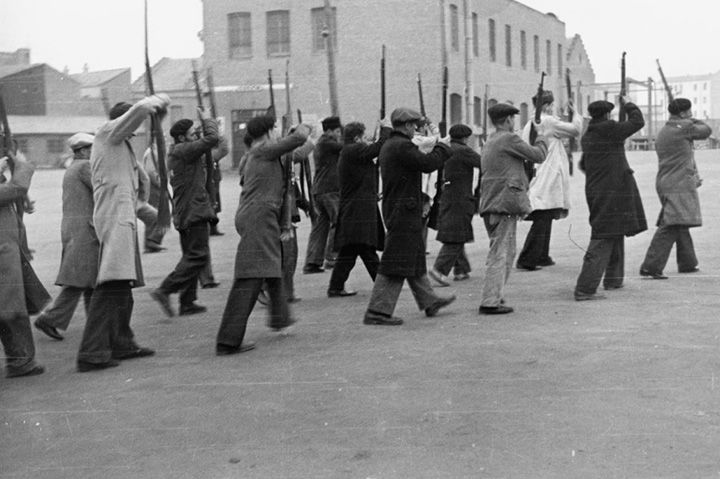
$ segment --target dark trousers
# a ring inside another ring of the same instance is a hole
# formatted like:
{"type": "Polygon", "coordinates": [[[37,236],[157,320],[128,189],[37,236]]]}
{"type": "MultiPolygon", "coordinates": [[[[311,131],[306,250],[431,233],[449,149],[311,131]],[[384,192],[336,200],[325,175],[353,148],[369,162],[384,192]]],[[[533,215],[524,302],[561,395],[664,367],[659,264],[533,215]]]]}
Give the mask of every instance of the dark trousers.
{"type": "Polygon", "coordinates": [[[267,289],[269,300],[269,316],[268,326],[272,328],[282,328],[290,324],[290,314],[288,304],[283,289],[283,278],[242,278],[235,280],[229,293],[216,341],[219,344],[236,347],[241,345],[246,331],[247,322],[256,302],[264,282],[267,289]]]}
{"type": "Polygon", "coordinates": [[[292,227],[293,233],[292,238],[289,238],[281,242],[282,252],[282,268],[284,292],[287,298],[295,298],[294,280],[294,276],[297,266],[298,254],[297,231],[296,226],[292,227]]]}
{"type": "MultiPolygon", "coordinates": [[[[145,234],[144,241],[145,248],[159,247],[162,243],[165,234],[167,230],[165,227],[159,225],[157,221],[157,215],[150,215],[145,219],[141,218],[145,225],[145,234]]],[[[151,185],[148,203],[158,210],[160,202],[160,187],[151,185]]]]}
{"type": "Polygon", "coordinates": [[[82,288],[70,286],[64,286],[51,305],[46,308],[37,318],[38,321],[53,327],[66,331],[76,309],[81,296],[83,297],[86,316],[87,317],[90,304],[93,292],[93,288],[82,288]]]}
{"type": "Polygon", "coordinates": [[[454,268],[454,275],[467,274],[472,270],[466,255],[464,243],[443,243],[434,264],[434,268],[439,272],[445,276],[449,275],[450,270],[454,268]]]}
{"type": "Polygon", "coordinates": [[[384,275],[379,273],[376,278],[367,310],[369,312],[379,313],[391,317],[394,311],[405,280],[407,281],[419,309],[424,310],[431,306],[442,298],[435,293],[426,274],[421,276],[413,277],[409,277],[384,275]]]}
{"type": "Polygon", "coordinates": [[[362,244],[347,244],[340,248],[335,266],[333,269],[330,280],[329,290],[339,291],[344,289],[347,280],[351,271],[354,267],[358,256],[362,259],[368,273],[374,282],[376,277],[379,264],[379,258],[374,246],[362,244]]]}
{"type": "Polygon", "coordinates": [[[315,219],[312,223],[312,228],[309,236],[305,264],[306,266],[310,265],[323,266],[323,259],[329,263],[334,263],[336,258],[336,253],[334,247],[335,225],[337,221],[339,206],[339,192],[314,195],[314,201],[315,219]]]}
{"type": "Polygon", "coordinates": [[[31,370],[37,365],[34,360],[35,351],[32,333],[28,315],[18,315],[12,318],[0,317],[0,342],[2,342],[6,359],[6,368],[8,375],[17,374],[21,374],[31,370]]]}
{"type": "Polygon", "coordinates": [[[551,210],[536,210],[531,213],[532,224],[525,240],[524,245],[518,257],[517,264],[527,267],[533,267],[541,265],[550,260],[549,251],[553,218],[555,217],[555,213],[551,210]]]}
{"type": "Polygon", "coordinates": [[[602,278],[604,287],[609,288],[615,288],[622,285],[624,277],[624,236],[619,236],[614,238],[604,239],[592,239],[584,256],[583,265],[576,285],[575,294],[595,294],[602,278]]]}
{"type": "Polygon", "coordinates": [[[175,268],[163,281],[158,289],[167,295],[180,291],[180,305],[189,305],[197,299],[197,284],[201,273],[207,266],[210,257],[209,250],[209,230],[207,222],[192,223],[187,229],[179,230],[182,256],[175,268]]]}
{"type": "Polygon", "coordinates": [[[130,281],[108,281],[97,286],[93,293],[88,310],[88,314],[78,355],[78,360],[91,363],[104,363],[110,361],[113,352],[120,353],[126,351],[137,349],[130,323],[134,303],[130,281]]]}
{"type": "Polygon", "coordinates": [[[691,235],[687,226],[672,225],[674,226],[659,226],[654,235],[651,242],[642,265],[641,269],[653,273],[662,273],[668,261],[673,245],[676,247],[676,259],[679,272],[685,272],[693,270],[698,264],[691,235]]]}

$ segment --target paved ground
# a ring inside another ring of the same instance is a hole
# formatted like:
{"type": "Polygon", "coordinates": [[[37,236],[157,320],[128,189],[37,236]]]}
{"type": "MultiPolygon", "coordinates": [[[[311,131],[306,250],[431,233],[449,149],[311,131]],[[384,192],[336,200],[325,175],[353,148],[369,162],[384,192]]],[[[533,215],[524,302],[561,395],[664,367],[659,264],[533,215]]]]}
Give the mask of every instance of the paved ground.
{"type": "MultiPolygon", "coordinates": [[[[134,328],[140,343],[157,349],[157,357],[127,362],[112,370],[89,374],[74,373],[74,364],[85,313],[78,311],[62,343],[36,334],[38,357],[48,370],[40,377],[0,381],[0,478],[662,478],[717,477],[720,472],[720,384],[718,296],[720,261],[717,251],[720,179],[719,151],[701,151],[697,160],[705,180],[701,194],[707,226],[693,231],[702,273],[679,276],[671,259],[668,282],[640,279],[637,272],[653,230],[626,241],[626,286],[601,302],[575,303],[571,294],[589,236],[581,173],[573,178],[575,208],[568,219],[556,222],[551,253],[558,265],[538,272],[512,272],[506,298],[517,312],[500,318],[477,315],[488,238],[475,218],[476,242],[467,247],[474,270],[470,281],[444,289],[457,293],[459,300],[438,318],[427,319],[417,311],[406,289],[396,312],[407,324],[393,329],[360,324],[372,284],[360,265],[347,285],[361,291],[355,298],[330,300],[324,297],[329,275],[297,275],[298,294],[304,299],[293,309],[300,321],[289,336],[272,333],[264,327],[265,311],[260,307],[252,316],[248,336],[259,344],[255,351],[234,357],[215,358],[213,341],[230,283],[237,237],[231,225],[238,192],[235,177],[228,174],[222,185],[226,208],[220,224],[228,235],[211,240],[219,289],[201,292],[201,301],[210,307],[206,315],[165,320],[143,287],[135,292],[134,328]]],[[[37,250],[35,266],[47,285],[53,282],[59,260],[60,171],[41,171],[35,176],[31,192],[39,212],[27,218],[31,245],[37,250]]],[[[654,223],[659,207],[654,191],[655,160],[652,153],[633,153],[630,158],[640,185],[649,222],[654,223]]],[[[180,256],[175,232],[167,237],[168,252],[143,256],[148,284],[156,286],[180,256]]],[[[310,224],[305,219],[299,230],[302,262],[310,224]]],[[[440,246],[432,241],[430,262],[440,246]]],[[[522,241],[529,225],[522,224],[519,235],[522,241]]]]}

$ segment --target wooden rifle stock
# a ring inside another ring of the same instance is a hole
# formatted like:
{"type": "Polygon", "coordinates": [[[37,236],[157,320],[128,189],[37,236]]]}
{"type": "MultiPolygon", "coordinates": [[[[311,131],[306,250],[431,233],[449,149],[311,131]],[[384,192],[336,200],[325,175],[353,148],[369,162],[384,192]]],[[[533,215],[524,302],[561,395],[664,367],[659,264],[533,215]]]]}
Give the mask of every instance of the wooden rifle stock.
{"type": "MultiPolygon", "coordinates": [[[[215,184],[213,180],[213,172],[215,167],[211,151],[205,152],[206,182],[206,190],[212,204],[213,209],[217,210],[215,188],[215,184]]],[[[198,108],[204,111],[204,107],[201,89],[199,79],[199,75],[196,62],[193,59],[192,64],[192,73],[198,108]]],[[[204,126],[202,116],[199,116],[202,134],[204,135],[204,126]]]]}
{"type": "MultiPolygon", "coordinates": [[[[166,147],[165,140],[160,119],[157,112],[150,115],[151,119],[151,140],[156,145],[157,155],[157,164],[158,174],[160,181],[160,198],[158,208],[158,225],[164,228],[169,228],[171,218],[170,211],[166,162],[166,147]]],[[[145,62],[147,90],[150,95],[154,95],[155,91],[149,57],[148,38],[148,2],[145,0],[144,4],[145,22],[145,62]]]]}
{"type": "Polygon", "coordinates": [[[426,113],[424,100],[422,84],[421,75],[419,72],[417,75],[417,81],[418,93],[420,112],[424,119],[425,118],[427,117],[426,113]]]}
{"type": "Polygon", "coordinates": [[[624,98],[627,94],[626,87],[626,52],[622,52],[621,65],[621,74],[620,91],[619,108],[618,117],[618,121],[622,122],[626,121],[626,113],[624,103],[624,98]]]}
{"type": "Polygon", "coordinates": [[[449,74],[448,67],[444,67],[443,72],[442,94],[441,101],[441,120],[438,125],[440,132],[441,137],[445,137],[447,134],[447,94],[449,82],[449,74]]]}
{"type": "Polygon", "coordinates": [[[266,112],[266,114],[276,118],[275,103],[273,86],[272,71],[270,68],[268,71],[268,82],[270,101],[270,105],[266,112]]]}
{"type": "MultiPolygon", "coordinates": [[[[573,159],[572,154],[576,147],[576,140],[574,136],[568,140],[569,146],[568,160],[569,162],[569,174],[572,175],[573,173],[573,159]]],[[[571,69],[567,68],[565,74],[565,79],[567,96],[569,105],[573,103],[572,88],[570,74],[570,70],[571,69]]],[[[569,107],[568,112],[568,122],[572,122],[574,118],[574,109],[569,107]]]]}
{"type": "Polygon", "coordinates": [[[380,84],[381,88],[380,107],[380,119],[385,118],[386,114],[386,80],[385,76],[386,70],[386,48],[384,44],[382,46],[382,51],[380,71],[380,84]]]}
{"type": "MultiPolygon", "coordinates": [[[[293,219],[293,212],[295,204],[294,175],[293,169],[292,152],[283,155],[282,162],[284,181],[284,189],[283,200],[281,210],[281,229],[288,231],[292,231],[293,219]]],[[[290,103],[289,59],[286,62],[285,82],[286,104],[286,113],[282,118],[282,128],[283,136],[288,136],[292,121],[292,111],[290,103]]]]}
{"type": "MultiPolygon", "coordinates": [[[[439,223],[439,210],[442,193],[442,186],[444,182],[443,177],[443,167],[440,167],[437,172],[436,190],[430,210],[428,214],[427,225],[430,228],[437,230],[439,223]]],[[[446,66],[443,70],[443,77],[441,107],[441,120],[439,124],[439,128],[441,137],[445,137],[447,133],[447,95],[449,80],[448,68],[446,66]]]]}
{"type": "Polygon", "coordinates": [[[659,59],[655,59],[658,67],[659,74],[663,83],[665,91],[666,91],[668,97],[668,101],[671,102],[674,100],[674,96],[672,90],[669,85],[663,72],[662,68],[660,64],[659,59]]]}
{"type": "MultiPolygon", "coordinates": [[[[542,107],[543,106],[542,99],[544,92],[544,80],[546,73],[541,71],[541,77],[535,98],[535,105],[534,120],[531,124],[529,135],[529,139],[530,145],[534,145],[538,136],[537,127],[541,121],[542,107]]],[[[523,164],[528,180],[531,180],[535,174],[535,167],[533,163],[526,161],[523,164]]]]}

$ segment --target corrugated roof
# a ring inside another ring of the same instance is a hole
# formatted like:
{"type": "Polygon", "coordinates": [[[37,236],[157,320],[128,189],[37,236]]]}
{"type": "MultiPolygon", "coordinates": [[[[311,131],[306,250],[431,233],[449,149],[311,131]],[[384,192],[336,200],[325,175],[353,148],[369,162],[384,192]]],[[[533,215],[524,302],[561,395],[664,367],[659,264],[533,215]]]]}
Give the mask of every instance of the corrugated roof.
{"type": "MultiPolygon", "coordinates": [[[[192,76],[192,64],[193,60],[197,61],[200,65],[200,59],[196,58],[175,59],[164,57],[152,67],[153,82],[156,92],[164,92],[190,90],[194,88],[192,76]]],[[[134,93],[145,94],[145,77],[144,72],[139,78],[134,81],[131,88],[134,93]]]]}
{"type": "Polygon", "coordinates": [[[73,134],[79,132],[83,132],[94,133],[103,123],[107,121],[107,117],[99,116],[37,116],[9,115],[8,120],[11,131],[14,135],[31,134],[73,134]]]}
{"type": "Polygon", "coordinates": [[[87,87],[100,86],[122,74],[130,70],[129,68],[122,68],[118,69],[114,69],[79,73],[70,75],[75,80],[79,82],[82,86],[87,87]]]}

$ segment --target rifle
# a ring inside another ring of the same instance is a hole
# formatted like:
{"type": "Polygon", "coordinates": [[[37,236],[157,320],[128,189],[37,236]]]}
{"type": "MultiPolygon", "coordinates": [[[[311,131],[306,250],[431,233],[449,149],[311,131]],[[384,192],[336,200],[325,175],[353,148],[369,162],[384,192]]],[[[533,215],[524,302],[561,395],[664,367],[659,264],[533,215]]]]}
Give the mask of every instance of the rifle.
{"type": "MultiPolygon", "coordinates": [[[[205,156],[206,177],[205,187],[213,207],[213,211],[217,209],[216,201],[215,186],[213,179],[214,163],[211,151],[207,151],[204,156],[205,156]]],[[[192,74],[198,107],[200,109],[204,111],[204,107],[196,61],[192,60],[192,74]]],[[[202,116],[199,116],[201,125],[201,129],[204,135],[204,128],[202,116]]]]}
{"type": "Polygon", "coordinates": [[[275,103],[273,87],[272,71],[270,68],[268,71],[268,81],[270,101],[270,105],[266,111],[266,114],[276,119],[275,103]]]}
{"type": "MultiPolygon", "coordinates": [[[[170,211],[167,174],[166,165],[166,146],[160,118],[157,112],[150,115],[151,121],[151,141],[154,141],[157,151],[157,168],[160,181],[160,198],[158,208],[158,225],[163,228],[169,228],[171,217],[170,211]]],[[[155,92],[149,57],[148,38],[148,2],[145,0],[144,3],[145,56],[145,69],[147,88],[149,94],[154,96],[155,92]]]]}
{"type": "Polygon", "coordinates": [[[213,77],[212,68],[208,67],[206,71],[206,80],[208,91],[208,97],[211,115],[216,121],[218,117],[217,111],[213,77]]]}
{"type": "Polygon", "coordinates": [[[380,68],[380,85],[381,89],[380,108],[380,119],[384,119],[386,115],[386,79],[385,75],[386,71],[386,48],[384,44],[382,46],[382,52],[380,68]]]}
{"type": "MultiPolygon", "coordinates": [[[[293,169],[292,152],[284,155],[281,161],[283,170],[284,182],[284,189],[283,200],[281,210],[281,230],[292,231],[293,218],[299,220],[293,213],[295,202],[294,177],[293,169]]],[[[289,135],[292,119],[290,101],[289,60],[286,63],[285,81],[286,101],[286,113],[282,118],[282,130],[283,136],[289,135]]],[[[275,97],[271,95],[273,102],[275,97]]]]}
{"type": "MultiPolygon", "coordinates": [[[[534,120],[531,124],[529,135],[529,141],[531,145],[534,145],[538,134],[536,125],[540,123],[542,111],[542,99],[544,91],[544,79],[546,75],[546,72],[541,72],[541,78],[538,87],[535,99],[535,107],[534,120]]],[[[524,166],[525,172],[529,180],[533,179],[535,172],[535,168],[533,163],[525,161],[524,166]]]]}
{"type": "Polygon", "coordinates": [[[110,116],[109,115],[111,109],[111,105],[109,99],[108,91],[107,88],[102,88],[101,91],[101,101],[103,106],[104,112],[106,116],[110,116]]]}
{"type": "MultiPolygon", "coordinates": [[[[307,207],[307,214],[313,223],[315,220],[316,216],[314,208],[314,201],[312,195],[312,173],[309,157],[304,157],[301,166],[301,181],[300,179],[302,201],[306,203],[307,207]],[[305,185],[307,185],[307,191],[305,191],[305,185]]],[[[297,109],[298,124],[302,124],[303,121],[301,109],[297,109]]]]}
{"type": "Polygon", "coordinates": [[[658,59],[656,59],[656,61],[658,68],[659,74],[663,83],[665,89],[668,96],[668,101],[671,102],[674,100],[674,96],[672,90],[669,85],[663,72],[662,68],[658,59]]]}
{"type": "MultiPolygon", "coordinates": [[[[427,225],[430,228],[437,230],[438,226],[440,201],[442,196],[443,174],[443,166],[437,170],[436,190],[428,216],[427,225]]],[[[440,135],[443,137],[447,134],[447,95],[449,80],[448,68],[444,66],[443,73],[442,95],[441,108],[441,120],[439,124],[440,135]]]]}
{"type": "Polygon", "coordinates": [[[419,72],[417,76],[418,95],[419,99],[420,112],[424,119],[425,117],[426,119],[426,113],[423,94],[421,75],[419,72]]]}
{"type": "MultiPolygon", "coordinates": [[[[573,159],[572,154],[576,146],[576,140],[574,136],[569,139],[569,151],[568,155],[569,169],[569,173],[572,177],[573,173],[573,159]]],[[[569,105],[573,105],[572,96],[572,89],[570,75],[570,70],[571,69],[567,68],[565,74],[565,79],[567,94],[569,105]]],[[[572,122],[574,117],[574,112],[572,108],[568,108],[568,122],[572,122]]]]}
{"type": "Polygon", "coordinates": [[[623,98],[627,95],[626,88],[626,62],[625,60],[626,52],[622,52],[621,65],[621,71],[620,94],[618,120],[620,122],[626,121],[626,112],[624,106],[624,102],[623,98]]]}

